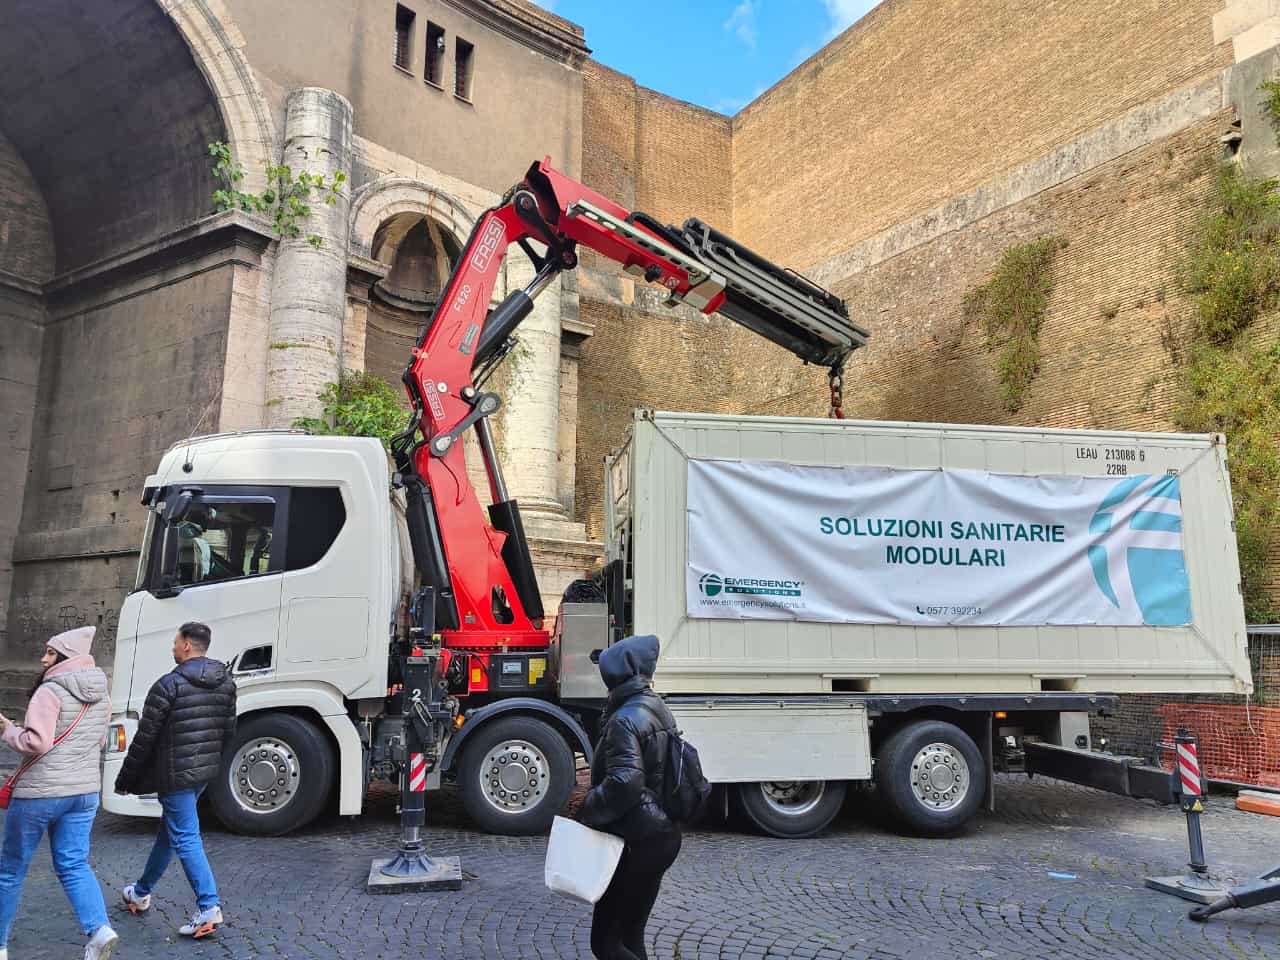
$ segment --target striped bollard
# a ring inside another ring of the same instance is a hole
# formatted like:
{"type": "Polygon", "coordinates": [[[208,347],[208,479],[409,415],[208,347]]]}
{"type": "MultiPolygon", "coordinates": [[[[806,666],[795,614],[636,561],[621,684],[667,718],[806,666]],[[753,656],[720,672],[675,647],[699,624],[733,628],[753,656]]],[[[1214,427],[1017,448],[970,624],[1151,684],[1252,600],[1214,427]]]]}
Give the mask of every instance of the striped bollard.
{"type": "Polygon", "coordinates": [[[1182,876],[1147,878],[1146,886],[1203,904],[1212,903],[1225,895],[1227,888],[1222,880],[1210,874],[1205,858],[1200,818],[1204,808],[1202,798],[1204,794],[1196,741],[1187,729],[1179,727],[1172,747],[1176,755],[1175,780],[1175,791],[1180,797],[1180,806],[1186,816],[1190,854],[1187,873],[1182,876]]]}
{"type": "Polygon", "coordinates": [[[402,660],[401,675],[403,686],[401,727],[400,804],[401,838],[398,852],[393,857],[373,859],[366,887],[368,893],[399,893],[411,890],[460,890],[463,880],[460,862],[457,856],[433,857],[428,855],[422,831],[426,823],[425,801],[429,778],[438,762],[442,742],[441,729],[451,712],[442,708],[441,695],[444,691],[439,667],[441,654],[438,642],[430,647],[413,646],[402,660]]]}

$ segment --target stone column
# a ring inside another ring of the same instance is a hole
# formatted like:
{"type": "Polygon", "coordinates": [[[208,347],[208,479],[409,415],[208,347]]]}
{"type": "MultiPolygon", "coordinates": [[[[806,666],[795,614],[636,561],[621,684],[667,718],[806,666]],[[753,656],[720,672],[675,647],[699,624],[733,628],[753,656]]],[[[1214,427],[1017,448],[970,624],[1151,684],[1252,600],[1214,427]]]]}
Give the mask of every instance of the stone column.
{"type": "Polygon", "coordinates": [[[342,366],[343,371],[364,371],[366,367],[366,344],[370,290],[375,282],[385,277],[389,271],[389,267],[379,261],[352,254],[349,259],[348,265],[346,295],[346,310],[343,329],[342,366]]]}
{"type": "MultiPolygon", "coordinates": [[[[521,346],[507,360],[509,384],[503,410],[503,432],[506,450],[505,474],[509,491],[519,502],[527,525],[541,520],[562,521],[566,518],[558,496],[560,330],[561,326],[561,280],[555,280],[535,301],[533,311],[515,332],[521,346]]],[[[527,259],[517,251],[507,261],[508,290],[521,289],[533,279],[534,271],[527,259]]]]}
{"type": "MultiPolygon", "coordinates": [[[[288,427],[296,417],[318,415],[321,406],[318,396],[326,383],[336,381],[341,368],[346,292],[349,202],[351,182],[347,180],[333,205],[314,195],[310,216],[299,222],[302,237],[281,239],[275,271],[269,323],[265,420],[270,427],[288,427]],[[310,234],[320,237],[318,247],[307,240],[310,234]]],[[[323,174],[329,183],[337,172],[351,173],[353,110],[346,99],[327,89],[308,87],[295,90],[288,95],[282,162],[297,173],[323,174]]]]}

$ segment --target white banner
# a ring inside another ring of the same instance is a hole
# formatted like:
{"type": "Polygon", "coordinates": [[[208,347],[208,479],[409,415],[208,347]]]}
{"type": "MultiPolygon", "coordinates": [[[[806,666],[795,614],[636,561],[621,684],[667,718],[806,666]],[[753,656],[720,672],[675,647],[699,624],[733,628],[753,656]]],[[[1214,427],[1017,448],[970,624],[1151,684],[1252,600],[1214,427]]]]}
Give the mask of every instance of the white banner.
{"type": "Polygon", "coordinates": [[[1061,475],[1015,476],[968,470],[901,470],[888,468],[800,466],[774,462],[690,460],[688,468],[688,525],[687,614],[696,619],[769,619],[917,625],[1181,625],[1191,623],[1190,594],[1182,547],[1180,492],[1177,476],[1145,475],[1123,479],[1061,475]]]}

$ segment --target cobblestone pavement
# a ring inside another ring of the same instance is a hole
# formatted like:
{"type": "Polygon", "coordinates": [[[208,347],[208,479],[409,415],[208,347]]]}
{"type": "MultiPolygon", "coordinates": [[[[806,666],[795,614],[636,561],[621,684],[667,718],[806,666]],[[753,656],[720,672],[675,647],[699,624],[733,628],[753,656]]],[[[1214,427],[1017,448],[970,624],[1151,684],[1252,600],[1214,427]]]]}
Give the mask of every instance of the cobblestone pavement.
{"type": "MultiPolygon", "coordinates": [[[[799,958],[1147,958],[1280,957],[1280,904],[1238,913],[1197,926],[1186,919],[1187,903],[1142,888],[1143,876],[1180,872],[1186,853],[1185,822],[1179,812],[1048,781],[1007,777],[999,781],[1000,812],[983,816],[958,838],[932,841],[898,837],[876,819],[874,795],[856,797],[828,835],[805,841],[780,841],[718,828],[692,833],[668,879],[649,928],[651,955],[669,960],[794,957],[799,958]]],[[[154,824],[101,815],[94,835],[93,860],[122,938],[119,958],[201,957],[384,958],[588,958],[589,910],[549,894],[542,885],[543,838],[497,838],[470,831],[451,797],[432,797],[430,840],[435,853],[460,855],[469,878],[460,892],[369,897],[363,890],[371,858],[391,852],[397,832],[393,801],[382,797],[362,819],[330,819],[283,839],[251,839],[208,828],[206,839],[229,922],[211,941],[178,944],[174,933],[193,897],[176,862],[167,874],[149,916],[133,918],[114,905],[119,887],[137,876],[147,853],[154,824]]],[[[9,946],[14,960],[79,957],[83,940],[50,869],[47,848],[38,853],[9,946]]],[[[1236,812],[1227,797],[1211,799],[1204,823],[1212,866],[1243,879],[1280,859],[1280,820],[1236,812]]]]}

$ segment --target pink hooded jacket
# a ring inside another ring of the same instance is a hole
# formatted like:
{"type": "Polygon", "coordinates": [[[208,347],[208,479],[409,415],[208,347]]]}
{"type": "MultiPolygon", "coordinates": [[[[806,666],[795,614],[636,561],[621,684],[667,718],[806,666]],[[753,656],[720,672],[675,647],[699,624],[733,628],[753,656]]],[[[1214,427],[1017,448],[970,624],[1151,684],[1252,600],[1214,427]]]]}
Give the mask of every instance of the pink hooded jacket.
{"type": "MultiPolygon", "coordinates": [[[[43,682],[30,699],[23,724],[14,724],[6,728],[0,738],[7,745],[24,755],[39,756],[49,750],[58,733],[58,718],[64,706],[62,699],[49,682],[60,676],[92,670],[98,672],[93,656],[86,654],[65,660],[51,668],[44,674],[43,682]]],[[[106,724],[102,723],[99,746],[106,741],[106,724]]],[[[91,695],[94,702],[102,698],[95,689],[91,695]]],[[[105,675],[102,691],[105,695],[105,675]]],[[[85,716],[86,723],[92,718],[85,716]]]]}

